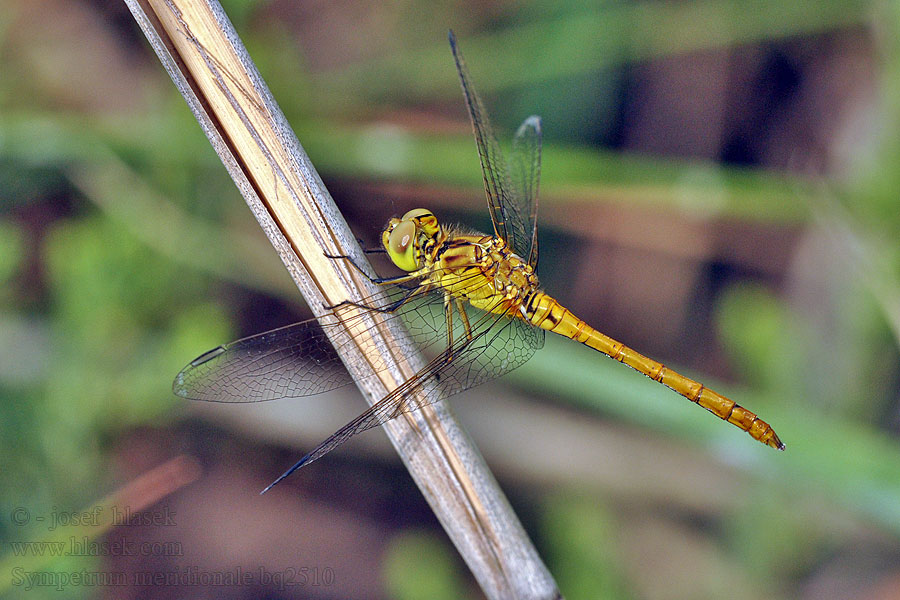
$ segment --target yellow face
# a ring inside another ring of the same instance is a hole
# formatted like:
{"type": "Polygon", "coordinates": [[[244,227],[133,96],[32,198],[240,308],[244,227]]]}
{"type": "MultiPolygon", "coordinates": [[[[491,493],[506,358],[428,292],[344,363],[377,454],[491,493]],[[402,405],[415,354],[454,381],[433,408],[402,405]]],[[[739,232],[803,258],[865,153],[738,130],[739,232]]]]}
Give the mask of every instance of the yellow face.
{"type": "Polygon", "coordinates": [[[430,210],[420,208],[409,211],[400,218],[392,218],[382,235],[382,242],[388,254],[395,265],[404,270],[410,272],[417,270],[423,266],[424,255],[421,247],[428,238],[434,236],[438,231],[437,219],[430,210]]]}

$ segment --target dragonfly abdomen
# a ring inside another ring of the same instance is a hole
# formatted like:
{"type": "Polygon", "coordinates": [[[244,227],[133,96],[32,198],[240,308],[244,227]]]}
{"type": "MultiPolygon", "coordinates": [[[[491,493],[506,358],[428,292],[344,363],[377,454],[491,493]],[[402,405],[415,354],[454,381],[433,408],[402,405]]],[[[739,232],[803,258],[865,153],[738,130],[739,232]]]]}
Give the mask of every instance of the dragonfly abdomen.
{"type": "Polygon", "coordinates": [[[575,340],[629,366],[687,398],[722,419],[749,433],[753,438],[771,447],[781,450],[785,447],[770,425],[748,410],[726,397],[642,354],[598,331],[577,317],[553,298],[541,292],[536,292],[523,302],[522,315],[533,325],[575,340]]]}

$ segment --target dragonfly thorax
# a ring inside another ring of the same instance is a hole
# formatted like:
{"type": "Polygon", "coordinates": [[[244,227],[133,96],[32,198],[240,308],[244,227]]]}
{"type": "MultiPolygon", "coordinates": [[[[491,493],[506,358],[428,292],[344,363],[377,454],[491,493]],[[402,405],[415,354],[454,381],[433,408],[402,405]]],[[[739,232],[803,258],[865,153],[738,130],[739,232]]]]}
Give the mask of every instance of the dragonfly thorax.
{"type": "Polygon", "coordinates": [[[471,233],[459,233],[450,229],[432,255],[426,255],[427,266],[423,270],[424,280],[431,289],[440,288],[445,294],[464,300],[476,308],[492,313],[515,313],[538,288],[538,280],[533,268],[508,248],[503,240],[487,235],[471,233]]]}
{"type": "Polygon", "coordinates": [[[502,295],[516,307],[539,288],[537,276],[532,267],[518,255],[510,250],[504,241],[498,238],[492,238],[484,260],[491,265],[490,270],[494,292],[502,295]]]}
{"type": "Polygon", "coordinates": [[[498,292],[516,295],[533,291],[538,287],[537,277],[531,265],[527,264],[523,259],[513,252],[509,251],[501,240],[494,238],[495,246],[499,246],[491,252],[497,267],[494,273],[494,285],[498,292]]]}
{"type": "Polygon", "coordinates": [[[382,234],[382,242],[389,256],[396,266],[410,272],[415,271],[423,266],[426,257],[438,243],[438,239],[441,229],[436,218],[430,210],[422,208],[417,208],[409,211],[401,217],[391,219],[382,234]]]}

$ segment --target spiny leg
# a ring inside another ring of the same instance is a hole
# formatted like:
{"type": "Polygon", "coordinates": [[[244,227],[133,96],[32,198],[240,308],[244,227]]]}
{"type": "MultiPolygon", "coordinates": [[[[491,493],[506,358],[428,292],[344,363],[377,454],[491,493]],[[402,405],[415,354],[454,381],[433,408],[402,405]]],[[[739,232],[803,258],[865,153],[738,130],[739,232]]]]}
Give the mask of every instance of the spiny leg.
{"type": "Polygon", "coordinates": [[[350,300],[346,300],[334,305],[324,307],[328,310],[334,310],[348,306],[370,311],[382,313],[393,313],[410,300],[417,295],[427,292],[430,288],[426,283],[415,288],[411,288],[400,298],[386,307],[375,307],[350,300]]]}
{"type": "MultiPolygon", "coordinates": [[[[386,253],[386,249],[380,245],[373,248],[365,248],[365,240],[359,237],[354,238],[360,247],[363,253],[367,254],[386,253]]],[[[330,255],[327,253],[324,255],[329,258],[347,258],[346,256],[340,255],[330,255]]]]}
{"type": "Polygon", "coordinates": [[[421,276],[416,273],[409,273],[398,276],[385,278],[375,277],[370,275],[359,265],[354,261],[352,257],[344,255],[331,255],[326,253],[323,255],[327,258],[337,260],[345,260],[360,273],[373,283],[380,285],[402,283],[416,279],[421,276]]]}
{"type": "Polygon", "coordinates": [[[457,297],[455,300],[456,306],[461,318],[463,325],[466,338],[470,341],[473,339],[472,329],[469,321],[468,316],[465,310],[465,305],[462,299],[457,297]]]}
{"type": "Polygon", "coordinates": [[[452,348],[453,342],[453,322],[451,300],[451,295],[445,292],[443,300],[447,335],[447,349],[452,348]]]}
{"type": "Polygon", "coordinates": [[[364,239],[357,237],[356,240],[362,250],[364,254],[382,254],[387,253],[386,249],[383,246],[379,245],[373,248],[366,248],[364,244],[364,239]]]}
{"type": "MultiPolygon", "coordinates": [[[[444,307],[447,335],[447,349],[453,348],[454,341],[453,322],[453,315],[454,307],[459,314],[462,325],[465,338],[468,342],[473,339],[472,329],[465,308],[464,301],[458,297],[454,297],[450,294],[444,294],[444,307]]],[[[450,362],[453,358],[453,354],[449,352],[445,361],[450,362]]]]}
{"type": "MultiPolygon", "coordinates": [[[[458,311],[462,325],[466,342],[471,342],[473,339],[472,328],[465,310],[463,300],[448,293],[444,294],[444,307],[447,335],[447,346],[448,350],[444,359],[448,363],[454,360],[455,353],[451,351],[454,347],[454,330],[453,315],[454,307],[458,311]]],[[[440,378],[439,372],[435,372],[436,379],[440,378]]]]}

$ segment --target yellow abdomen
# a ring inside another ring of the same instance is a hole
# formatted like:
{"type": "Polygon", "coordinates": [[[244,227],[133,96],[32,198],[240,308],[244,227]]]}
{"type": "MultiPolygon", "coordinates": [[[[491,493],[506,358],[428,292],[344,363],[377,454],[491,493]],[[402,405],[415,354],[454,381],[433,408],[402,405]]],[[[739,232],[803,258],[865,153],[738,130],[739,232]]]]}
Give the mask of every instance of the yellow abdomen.
{"type": "Polygon", "coordinates": [[[592,328],[551,297],[541,292],[537,292],[524,303],[524,317],[533,325],[573,339],[633,368],[654,380],[661,383],[721,418],[747,432],[755,439],[771,447],[781,450],[785,447],[771,426],[751,412],[726,397],[707,388],[702,384],[684,376],[641,354],[592,328]]]}

